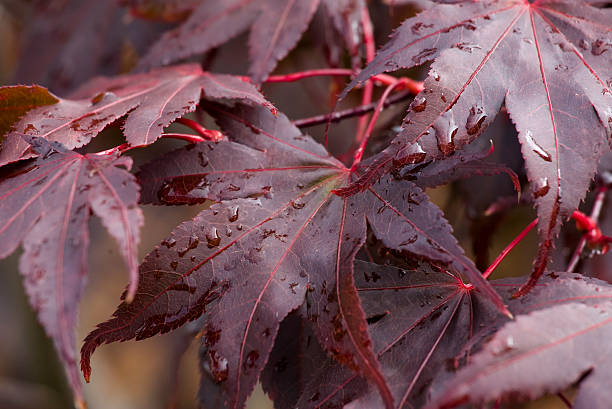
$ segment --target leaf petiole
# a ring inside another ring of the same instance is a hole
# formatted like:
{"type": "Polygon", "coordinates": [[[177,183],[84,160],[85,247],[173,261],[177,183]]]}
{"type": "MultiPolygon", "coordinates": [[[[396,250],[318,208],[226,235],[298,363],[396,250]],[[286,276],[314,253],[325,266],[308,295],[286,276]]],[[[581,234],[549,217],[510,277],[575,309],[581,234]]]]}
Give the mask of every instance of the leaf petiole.
{"type": "Polygon", "coordinates": [[[483,278],[488,279],[493,272],[503,260],[507,255],[519,242],[523,240],[526,235],[537,225],[539,219],[535,218],[519,235],[517,235],[507,247],[503,249],[493,262],[483,273],[483,278]]]}

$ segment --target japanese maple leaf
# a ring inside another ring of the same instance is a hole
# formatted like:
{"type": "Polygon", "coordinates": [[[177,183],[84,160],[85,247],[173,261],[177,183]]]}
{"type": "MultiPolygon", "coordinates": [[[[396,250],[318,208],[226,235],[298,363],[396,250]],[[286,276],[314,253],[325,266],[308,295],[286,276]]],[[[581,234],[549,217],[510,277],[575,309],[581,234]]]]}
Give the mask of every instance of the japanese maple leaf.
{"type": "Polygon", "coordinates": [[[129,297],[133,295],[137,285],[138,275],[137,250],[143,218],[138,205],[139,187],[135,179],[128,171],[132,163],[130,158],[111,155],[82,155],[67,150],[56,143],[52,144],[41,138],[32,138],[30,142],[39,157],[6,171],[0,180],[0,257],[7,257],[21,244],[23,248],[19,266],[30,302],[46,332],[52,339],[68,375],[68,379],[78,401],[82,401],[80,377],[75,358],[75,335],[77,307],[86,281],[88,243],[89,245],[88,224],[91,210],[100,217],[104,226],[117,241],[130,273],[129,297]]]}
{"type": "MultiPolygon", "coordinates": [[[[202,96],[207,100],[230,103],[237,101],[255,104],[261,104],[274,109],[252,85],[236,77],[205,72],[197,65],[191,64],[158,69],[145,74],[126,75],[110,78],[98,77],[84,85],[72,95],[72,99],[60,99],[56,104],[31,110],[17,123],[13,124],[13,131],[7,134],[0,149],[0,166],[32,155],[24,155],[29,147],[22,137],[24,135],[36,136],[61,143],[70,149],[85,145],[108,125],[117,120],[125,117],[123,128],[127,142],[133,145],[143,145],[152,143],[162,134],[163,128],[185,114],[194,111],[202,96]]],[[[21,100],[19,96],[14,96],[17,102],[21,100]]]]}
{"type": "Polygon", "coordinates": [[[140,268],[140,286],[133,303],[121,303],[111,320],[100,324],[86,339],[82,349],[82,368],[88,380],[90,373],[90,356],[99,344],[135,338],[140,339],[171,330],[200,316],[206,309],[205,340],[210,372],[223,392],[225,406],[234,408],[243,406],[268,358],[281,322],[285,316],[303,304],[305,296],[322,311],[314,329],[323,347],[344,364],[362,373],[377,385],[388,407],[392,405],[387,386],[383,380],[367,334],[367,326],[353,282],[353,258],[366,237],[366,222],[387,247],[453,266],[472,281],[499,309],[505,310],[497,294],[463,254],[442,214],[414,183],[385,178],[357,196],[339,197],[333,191],[349,183],[354,176],[319,144],[301,132],[282,114],[275,115],[261,107],[240,105],[230,112],[221,105],[207,104],[206,109],[215,115],[221,128],[231,141],[204,142],[176,151],[144,167],[139,175],[144,203],[191,204],[213,199],[216,203],[192,220],[184,223],[147,256],[140,268]]]}
{"type": "MultiPolygon", "coordinates": [[[[192,55],[205,52],[220,45],[250,28],[249,51],[251,63],[249,73],[255,83],[263,82],[281,59],[295,46],[306,29],[319,5],[320,0],[202,0],[199,5],[182,25],[165,33],[143,58],[140,64],[142,68],[167,64],[192,55]]],[[[356,7],[364,7],[361,0],[322,0],[334,26],[345,28],[344,20],[356,7]]]]}
{"type": "Polygon", "coordinates": [[[612,400],[610,358],[612,353],[609,339],[612,334],[612,305],[610,293],[604,294],[595,293],[592,297],[598,297],[599,302],[594,305],[571,303],[557,305],[521,316],[504,326],[478,354],[474,355],[469,365],[457,373],[428,407],[433,408],[450,408],[462,403],[479,403],[507,397],[533,399],[548,393],[560,392],[578,382],[580,386],[572,407],[577,409],[608,408],[612,400]]]}
{"type": "MultiPolygon", "coordinates": [[[[355,268],[356,287],[369,323],[369,332],[384,375],[392,391],[397,408],[417,408],[426,405],[430,385],[445,371],[452,373],[468,358],[473,345],[486,339],[509,320],[491,310],[479,294],[450,272],[422,264],[411,270],[357,261],[355,268]]],[[[532,311],[563,305],[591,305],[612,300],[612,287],[602,281],[589,279],[573,274],[554,273],[546,276],[532,292],[519,299],[512,299],[512,295],[525,279],[508,279],[493,281],[490,285],[498,289],[514,314],[525,314],[532,311]]],[[[363,379],[356,373],[351,373],[339,365],[321,362],[318,368],[305,383],[295,407],[308,407],[327,408],[340,407],[350,402],[353,409],[382,407],[377,394],[363,388],[363,379]]],[[[530,370],[534,377],[539,376],[538,371],[530,370]]],[[[506,381],[498,379],[487,386],[499,381],[501,386],[506,381]]]]}
{"type": "Polygon", "coordinates": [[[608,141],[612,134],[612,51],[612,10],[596,8],[583,1],[569,0],[486,0],[482,1],[459,1],[452,4],[438,4],[405,21],[371,63],[358,75],[345,92],[378,73],[416,66],[434,59],[424,90],[413,102],[403,124],[403,131],[386,151],[373,161],[367,175],[379,176],[382,169],[415,161],[414,150],[421,149],[434,158],[450,154],[476,137],[487,127],[504,104],[517,129],[539,216],[539,231],[543,240],[536,264],[537,276],[543,271],[554,238],[559,228],[557,221],[575,209],[586,192],[601,155],[609,149],[608,141]]]}
{"type": "Polygon", "coordinates": [[[114,1],[52,0],[33,0],[23,7],[29,8],[23,29],[20,33],[21,51],[13,82],[19,84],[41,84],[60,94],[70,92],[94,76],[103,75],[116,75],[130,70],[136,62],[137,56],[142,54],[168,24],[153,24],[135,19],[128,19],[125,10],[114,1]]]}

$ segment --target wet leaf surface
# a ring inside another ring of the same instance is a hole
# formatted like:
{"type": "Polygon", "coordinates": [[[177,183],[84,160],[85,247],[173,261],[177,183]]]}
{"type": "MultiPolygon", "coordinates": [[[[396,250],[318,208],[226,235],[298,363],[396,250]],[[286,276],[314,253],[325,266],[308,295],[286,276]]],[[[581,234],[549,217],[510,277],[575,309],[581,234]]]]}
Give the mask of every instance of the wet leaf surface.
{"type": "Polygon", "coordinates": [[[19,264],[24,283],[30,302],[46,332],[51,337],[68,374],[68,378],[77,398],[82,398],[79,373],[76,363],[75,331],[78,305],[86,282],[87,266],[87,251],[89,243],[88,220],[92,211],[98,216],[111,235],[116,239],[130,271],[132,293],[137,286],[138,272],[137,249],[144,217],[137,205],[139,189],[134,177],[128,171],[131,167],[131,159],[113,156],[82,155],[66,150],[58,144],[50,144],[43,139],[32,138],[31,142],[39,158],[19,165],[0,180],[0,257],[5,258],[21,244],[24,251],[19,264]]]}
{"type": "Polygon", "coordinates": [[[387,247],[450,265],[474,282],[499,309],[504,309],[498,296],[463,254],[442,214],[416,185],[388,177],[361,194],[348,197],[336,196],[334,190],[348,184],[353,176],[341,163],[328,155],[324,148],[292,125],[283,114],[275,116],[265,108],[241,106],[230,112],[220,105],[209,104],[207,110],[215,115],[229,141],[199,143],[174,152],[144,167],[139,174],[145,203],[170,204],[196,204],[208,199],[217,202],[194,219],[182,224],[146,258],[140,269],[140,288],[132,304],[121,304],[110,321],[100,324],[86,339],[82,351],[82,368],[89,377],[89,358],[98,345],[120,340],[141,339],[171,330],[207,312],[205,341],[211,378],[221,386],[227,407],[242,407],[267,361],[281,321],[307,299],[311,307],[308,312],[321,345],[343,364],[360,372],[375,383],[391,405],[386,383],[381,376],[353,280],[352,262],[366,235],[366,221],[374,233],[387,247]]]}

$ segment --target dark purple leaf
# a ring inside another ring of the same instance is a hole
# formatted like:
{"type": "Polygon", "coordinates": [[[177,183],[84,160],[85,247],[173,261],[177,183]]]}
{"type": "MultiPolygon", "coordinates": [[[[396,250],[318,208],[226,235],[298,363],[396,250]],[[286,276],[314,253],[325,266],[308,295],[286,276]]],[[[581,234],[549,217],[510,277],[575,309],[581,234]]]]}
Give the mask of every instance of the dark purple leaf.
{"type": "Polygon", "coordinates": [[[470,364],[458,373],[428,408],[449,408],[461,403],[479,403],[505,397],[534,399],[547,393],[559,392],[579,381],[579,390],[572,407],[576,409],[607,409],[612,399],[612,391],[609,387],[611,375],[609,357],[611,353],[609,340],[612,329],[612,305],[609,292],[606,300],[596,305],[587,305],[579,303],[568,303],[533,312],[527,315],[518,316],[516,320],[505,325],[479,353],[473,356],[470,364]]]}
{"type": "MultiPolygon", "coordinates": [[[[221,105],[206,104],[230,141],[204,142],[176,151],[144,167],[140,174],[144,201],[157,204],[200,203],[207,199],[218,202],[191,221],[184,223],[146,258],[140,269],[141,286],[132,304],[121,304],[110,321],[100,324],[87,338],[82,350],[82,369],[89,376],[89,359],[97,345],[121,340],[140,339],[171,330],[201,315],[208,305],[206,324],[206,345],[210,370],[224,392],[226,406],[241,407],[269,357],[281,320],[303,303],[306,295],[313,308],[309,312],[322,346],[342,362],[374,381],[383,394],[388,393],[372,352],[366,322],[356,297],[350,269],[355,254],[365,238],[367,220],[375,233],[388,247],[451,265],[475,283],[499,309],[505,310],[498,296],[462,252],[441,213],[415,184],[386,177],[363,193],[350,197],[336,196],[334,190],[350,183],[351,173],[308,136],[304,135],[282,114],[275,115],[260,107],[238,106],[231,113],[221,105]],[[335,337],[327,334],[331,319],[335,337]]],[[[386,406],[391,404],[387,394],[386,406]]]]}
{"type": "MultiPolygon", "coordinates": [[[[559,230],[558,219],[567,217],[580,203],[594,174],[599,157],[609,149],[608,142],[612,128],[611,94],[612,68],[610,61],[612,41],[609,26],[612,15],[610,10],[594,8],[581,1],[569,0],[543,0],[532,2],[513,0],[466,1],[455,4],[439,4],[404,22],[372,62],[358,75],[345,92],[376,74],[419,65],[434,59],[424,91],[416,97],[404,121],[402,133],[373,166],[384,170],[393,161],[404,165],[417,149],[425,151],[424,159],[449,155],[475,138],[488,126],[504,103],[518,131],[528,175],[540,217],[539,230],[543,239],[540,255],[536,263],[539,270],[544,267],[554,237],[559,230]]],[[[377,176],[376,169],[370,169],[367,175],[377,176]]]]}
{"type": "MultiPolygon", "coordinates": [[[[279,61],[286,56],[289,51],[293,49],[308,26],[319,4],[318,0],[202,0],[199,5],[182,25],[165,33],[144,58],[140,66],[144,68],[166,64],[197,54],[211,50],[250,28],[249,53],[251,63],[249,73],[255,83],[262,83],[274,69],[279,61]]],[[[353,5],[344,0],[337,5],[332,5],[330,0],[325,0],[325,6],[332,14],[333,24],[345,27],[343,16],[335,14],[349,10],[353,5]]]]}
{"type": "Polygon", "coordinates": [[[20,260],[20,268],[29,300],[46,332],[52,339],[66,370],[77,400],[82,400],[80,381],[75,355],[75,333],[77,308],[86,279],[89,237],[87,226],[91,211],[98,215],[109,232],[117,241],[130,271],[130,295],[136,289],[138,277],[137,249],[143,217],[137,205],[139,188],[133,176],[128,171],[131,166],[131,159],[112,155],[81,155],[41,139],[32,139],[34,148],[41,156],[35,160],[21,164],[10,174],[0,181],[0,257],[7,257],[21,244],[24,250],[20,260]]]}
{"type": "Polygon", "coordinates": [[[0,165],[8,163],[24,158],[28,145],[22,138],[23,135],[42,137],[51,141],[56,141],[71,149],[85,145],[108,125],[125,116],[124,131],[127,141],[132,145],[141,145],[153,143],[162,134],[163,128],[186,113],[194,111],[202,95],[207,100],[231,103],[236,100],[245,103],[260,104],[274,109],[252,85],[239,78],[231,76],[204,72],[196,65],[183,65],[155,70],[145,74],[128,75],[110,78],[101,77],[92,80],[74,93],[71,99],[62,99],[56,104],[29,111],[14,127],[14,131],[7,135],[0,153],[0,165]]]}
{"type": "MultiPolygon", "coordinates": [[[[481,294],[462,284],[458,277],[449,272],[422,264],[411,270],[356,261],[355,282],[370,326],[369,331],[384,374],[394,396],[397,408],[422,407],[426,402],[430,386],[443,375],[442,379],[452,376],[470,355],[473,348],[481,344],[509,320],[493,311],[482,299],[481,294]]],[[[498,289],[514,314],[522,314],[559,305],[581,303],[585,305],[592,305],[612,300],[612,288],[599,280],[584,280],[579,275],[550,273],[528,296],[512,300],[512,295],[525,279],[505,279],[492,282],[492,286],[498,289]]],[[[323,379],[333,379],[333,383],[317,384],[317,398],[312,403],[313,389],[305,390],[296,407],[315,406],[321,408],[335,408],[351,402],[352,409],[380,407],[380,399],[374,391],[366,392],[358,375],[349,373],[337,364],[328,365],[316,375],[323,379]]],[[[538,374],[538,370],[530,370],[534,377],[538,374]]]]}

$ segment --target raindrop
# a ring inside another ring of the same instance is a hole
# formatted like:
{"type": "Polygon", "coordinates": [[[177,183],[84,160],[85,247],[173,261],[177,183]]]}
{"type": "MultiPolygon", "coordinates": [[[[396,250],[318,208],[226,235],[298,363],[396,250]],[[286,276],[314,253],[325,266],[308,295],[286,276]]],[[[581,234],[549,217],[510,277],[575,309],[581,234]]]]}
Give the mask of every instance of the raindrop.
{"type": "Polygon", "coordinates": [[[460,50],[470,53],[475,49],[481,49],[482,47],[476,44],[468,42],[464,42],[460,43],[457,43],[453,45],[454,48],[458,48],[460,50]]]}
{"type": "Polygon", "coordinates": [[[253,350],[254,351],[249,352],[244,363],[245,369],[249,369],[254,367],[259,357],[259,353],[258,352],[253,350]]]}
{"type": "Polygon", "coordinates": [[[212,377],[215,382],[219,383],[227,380],[229,371],[228,364],[228,360],[220,355],[215,351],[209,351],[209,360],[207,363],[210,365],[205,365],[205,369],[208,374],[212,377]]]}
{"type": "Polygon", "coordinates": [[[470,135],[476,134],[480,129],[487,116],[483,106],[478,105],[474,105],[476,106],[471,107],[469,113],[466,124],[467,133],[470,135]]]}
{"type": "Polygon", "coordinates": [[[430,75],[435,81],[439,82],[441,78],[439,74],[435,69],[431,69],[430,74],[430,75]]]}
{"type": "Polygon", "coordinates": [[[533,193],[535,198],[539,198],[544,196],[549,192],[550,188],[548,181],[548,178],[544,177],[546,178],[541,178],[537,181],[536,186],[536,188],[533,193]]]}
{"type": "Polygon", "coordinates": [[[199,238],[195,235],[191,235],[188,246],[182,250],[178,251],[178,252],[179,257],[183,257],[187,254],[186,253],[193,249],[197,248],[199,244],[199,238]]]}
{"type": "Polygon", "coordinates": [[[171,248],[175,246],[176,244],[176,240],[173,238],[169,238],[169,239],[163,241],[160,243],[168,248],[171,248]]]}
{"type": "Polygon", "coordinates": [[[587,50],[592,47],[591,46],[589,42],[585,39],[581,39],[579,43],[580,48],[582,48],[583,50],[587,50]]]}
{"type": "Polygon", "coordinates": [[[608,39],[604,38],[600,38],[593,42],[592,46],[591,51],[593,55],[598,56],[602,54],[608,50],[612,44],[608,39]]]}
{"type": "Polygon", "coordinates": [[[226,226],[226,231],[225,233],[227,237],[231,237],[232,235],[232,231],[229,226],[226,226]]]}
{"type": "Polygon", "coordinates": [[[228,190],[233,192],[240,191],[240,187],[236,186],[232,184],[231,183],[228,187],[228,190]]]}
{"type": "Polygon", "coordinates": [[[414,62],[414,63],[419,65],[426,61],[427,60],[437,52],[437,48],[427,48],[422,51],[416,55],[411,58],[414,62]]]}
{"type": "Polygon", "coordinates": [[[399,66],[395,61],[390,60],[385,62],[385,66],[387,70],[391,71],[396,70],[400,67],[399,66]]]}
{"type": "Polygon", "coordinates": [[[238,206],[234,206],[230,208],[229,209],[228,221],[230,222],[234,222],[238,220],[239,214],[239,208],[238,206]]]}
{"type": "Polygon", "coordinates": [[[426,157],[426,152],[424,151],[419,143],[415,142],[403,148],[400,155],[397,156],[401,157],[401,160],[395,162],[396,165],[401,166],[423,162],[426,157]]]}
{"type": "Polygon", "coordinates": [[[469,20],[463,24],[463,27],[471,31],[475,31],[477,27],[476,26],[472,20],[469,20]]]}
{"type": "Polygon", "coordinates": [[[420,34],[421,30],[425,28],[430,28],[434,25],[432,24],[426,24],[422,22],[418,22],[414,24],[413,24],[411,28],[412,33],[416,35],[419,34],[420,34]]]}
{"type": "Polygon", "coordinates": [[[243,230],[243,226],[244,225],[240,224],[236,227],[238,231],[242,231],[243,230]]]}
{"type": "Polygon", "coordinates": [[[542,148],[535,140],[532,135],[531,131],[527,131],[525,135],[525,140],[527,144],[532,150],[535,153],[539,156],[544,160],[548,162],[552,162],[552,158],[551,155],[542,148]]]}
{"type": "Polygon", "coordinates": [[[421,112],[425,110],[426,109],[427,101],[425,97],[421,96],[417,96],[414,100],[412,104],[412,110],[416,112],[421,112]]]}
{"type": "Polygon", "coordinates": [[[98,94],[91,99],[91,103],[95,105],[105,100],[107,100],[115,96],[116,95],[111,92],[103,92],[98,94]]]}
{"type": "Polygon", "coordinates": [[[176,261],[172,261],[170,264],[171,267],[175,272],[178,266],[178,262],[176,261]]]}
{"type": "Polygon", "coordinates": [[[296,201],[292,201],[291,204],[293,208],[297,210],[302,209],[304,208],[306,204],[305,203],[301,203],[296,201]]]}
{"type": "Polygon", "coordinates": [[[207,243],[209,248],[213,248],[219,246],[221,239],[216,228],[214,227],[213,226],[210,232],[206,234],[207,243]]]}
{"type": "Polygon", "coordinates": [[[441,152],[446,156],[452,154],[455,150],[454,138],[458,130],[458,128],[455,123],[452,111],[446,111],[434,121],[433,126],[438,143],[438,146],[441,152]]]}

